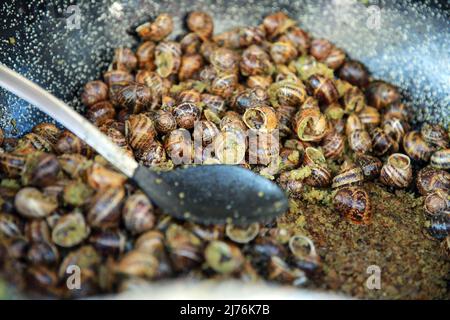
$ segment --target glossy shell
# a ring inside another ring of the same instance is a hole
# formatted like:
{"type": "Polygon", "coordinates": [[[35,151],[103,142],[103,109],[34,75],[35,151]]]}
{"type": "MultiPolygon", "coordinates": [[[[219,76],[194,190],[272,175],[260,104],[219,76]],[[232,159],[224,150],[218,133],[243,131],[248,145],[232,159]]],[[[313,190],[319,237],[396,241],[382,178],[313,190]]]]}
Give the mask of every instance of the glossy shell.
{"type": "Polygon", "coordinates": [[[411,161],[409,157],[403,154],[395,153],[390,155],[388,159],[386,164],[384,164],[381,170],[380,177],[380,181],[386,185],[398,188],[405,188],[411,183],[412,179],[412,172],[411,161]]]}
{"type": "Polygon", "coordinates": [[[345,187],[338,190],[333,199],[333,203],[335,208],[338,212],[344,216],[351,222],[355,224],[369,224],[371,221],[372,212],[371,209],[371,202],[368,193],[363,189],[359,187],[345,187]]]}

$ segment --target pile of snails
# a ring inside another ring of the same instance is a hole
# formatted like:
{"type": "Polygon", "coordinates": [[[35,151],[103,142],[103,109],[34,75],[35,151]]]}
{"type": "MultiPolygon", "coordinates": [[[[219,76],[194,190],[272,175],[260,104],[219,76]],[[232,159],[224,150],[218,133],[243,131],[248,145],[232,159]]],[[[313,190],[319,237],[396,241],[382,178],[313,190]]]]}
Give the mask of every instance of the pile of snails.
{"type": "MultiPolygon", "coordinates": [[[[291,197],[301,199],[306,187],[332,190],[334,210],[350,223],[366,225],[372,222],[371,200],[364,186],[364,181],[377,181],[391,189],[412,188],[414,177],[418,192],[425,197],[425,211],[430,217],[429,233],[448,247],[450,210],[450,153],[448,132],[439,125],[424,124],[420,131],[411,131],[409,108],[402,102],[398,88],[383,81],[373,79],[364,65],[349,58],[344,51],[326,39],[314,39],[281,11],[268,16],[258,26],[240,27],[214,35],[214,22],[206,12],[191,12],[187,18],[188,33],[175,41],[168,38],[174,28],[173,18],[165,13],[137,27],[136,35],[141,41],[137,48],[116,48],[110,67],[100,80],[90,81],[84,86],[81,99],[86,108],[85,116],[126,153],[144,165],[160,170],[169,170],[186,162],[199,161],[205,165],[213,163],[240,165],[276,181],[291,197]],[[248,141],[249,132],[264,136],[277,135],[276,149],[269,143],[259,143],[253,148],[248,141]],[[203,148],[214,147],[215,153],[199,152],[191,137],[203,148]],[[415,163],[423,168],[414,173],[415,163]],[[336,174],[332,166],[341,168],[336,174]]],[[[15,284],[62,297],[73,297],[126,289],[128,284],[139,279],[153,280],[187,274],[197,278],[231,276],[250,281],[260,278],[296,285],[303,285],[320,270],[320,259],[310,238],[276,227],[276,222],[244,226],[206,226],[175,220],[165,215],[143,194],[75,135],[50,123],[41,123],[20,139],[5,138],[0,130],[0,165],[2,181],[0,187],[0,260],[5,271],[22,275],[15,284]],[[66,285],[68,266],[80,266],[83,281],[81,290],[69,290],[66,285]]]]}

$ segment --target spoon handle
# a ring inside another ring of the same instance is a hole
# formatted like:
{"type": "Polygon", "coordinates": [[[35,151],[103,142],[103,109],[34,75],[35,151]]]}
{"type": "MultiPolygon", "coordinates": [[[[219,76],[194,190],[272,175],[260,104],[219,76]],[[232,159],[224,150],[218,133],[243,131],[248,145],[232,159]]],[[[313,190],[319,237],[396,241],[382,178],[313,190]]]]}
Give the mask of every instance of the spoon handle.
{"type": "Polygon", "coordinates": [[[123,173],[131,179],[135,171],[138,166],[137,162],[126,154],[86,119],[56,97],[24,77],[0,63],[0,86],[35,106],[50,116],[88,144],[123,173]]]}

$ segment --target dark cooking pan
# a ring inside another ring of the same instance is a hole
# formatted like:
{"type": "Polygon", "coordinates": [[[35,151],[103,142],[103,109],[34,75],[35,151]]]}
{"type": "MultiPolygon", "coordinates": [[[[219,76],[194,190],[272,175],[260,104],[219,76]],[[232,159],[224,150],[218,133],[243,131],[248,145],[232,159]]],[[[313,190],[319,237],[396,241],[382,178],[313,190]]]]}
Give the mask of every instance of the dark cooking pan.
{"type": "MultiPolygon", "coordinates": [[[[139,0],[121,1],[117,0],[93,1],[76,0],[58,1],[30,0],[2,0],[0,7],[0,62],[39,84],[78,110],[82,108],[79,99],[81,88],[87,81],[100,78],[111,60],[113,49],[120,46],[134,46],[138,43],[130,30],[141,22],[154,17],[161,12],[171,13],[177,19],[174,37],[182,33],[183,25],[181,18],[189,11],[200,10],[209,12],[214,17],[216,33],[233,26],[257,24],[265,14],[281,10],[286,12],[314,36],[327,38],[346,50],[350,56],[366,64],[375,78],[381,78],[399,86],[405,98],[413,107],[416,125],[426,121],[437,122],[447,126],[450,118],[450,8],[448,0],[405,1],[375,0],[315,0],[275,1],[269,0],[247,1],[183,0],[173,1],[139,0]]],[[[43,121],[52,121],[48,117],[18,98],[0,89],[0,126],[8,136],[17,137],[28,131],[36,124],[43,121]]],[[[305,297],[291,291],[281,292],[270,291],[272,296],[298,298],[305,297]]],[[[159,298],[165,294],[160,287],[159,298]]]]}

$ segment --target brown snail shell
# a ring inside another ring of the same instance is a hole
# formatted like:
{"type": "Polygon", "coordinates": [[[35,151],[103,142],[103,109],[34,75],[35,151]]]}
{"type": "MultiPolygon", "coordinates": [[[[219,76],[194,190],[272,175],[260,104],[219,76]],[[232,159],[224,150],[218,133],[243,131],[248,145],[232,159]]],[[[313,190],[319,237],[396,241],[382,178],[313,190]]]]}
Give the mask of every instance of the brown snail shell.
{"type": "Polygon", "coordinates": [[[55,145],[60,135],[61,131],[55,124],[43,122],[33,127],[32,132],[40,136],[49,142],[53,145],[55,145]]]}
{"type": "MultiPolygon", "coordinates": [[[[365,66],[361,63],[357,61],[351,60],[347,60],[343,65],[339,71],[339,78],[348,82],[353,85],[357,86],[361,88],[365,88],[369,82],[369,72],[365,66]]],[[[371,105],[373,104],[368,103],[371,105]]]]}
{"type": "Polygon", "coordinates": [[[136,28],[136,32],[141,39],[144,40],[161,41],[171,33],[173,29],[173,21],[172,17],[168,14],[162,13],[152,22],[148,22],[141,25],[136,28]]]}
{"type": "Polygon", "coordinates": [[[335,70],[342,66],[346,59],[346,55],[345,51],[339,48],[333,46],[332,50],[331,50],[326,58],[321,61],[322,62],[332,69],[335,70]]]}
{"type": "Polygon", "coordinates": [[[89,238],[89,243],[100,253],[105,256],[112,255],[116,255],[120,254],[124,252],[126,248],[127,240],[126,235],[118,229],[109,229],[105,230],[96,230],[89,238]]]}
{"type": "Polygon", "coordinates": [[[129,110],[130,113],[139,113],[144,110],[149,109],[153,102],[152,93],[150,89],[146,86],[142,84],[137,83],[133,83],[123,87],[117,93],[115,99],[120,106],[129,110]]]}
{"type": "Polygon", "coordinates": [[[210,15],[204,12],[198,11],[194,11],[189,14],[187,21],[187,26],[189,30],[198,34],[202,39],[204,41],[212,36],[214,28],[213,20],[210,15]]]}
{"type": "Polygon", "coordinates": [[[157,111],[156,111],[153,117],[155,125],[156,130],[162,135],[164,135],[176,129],[177,125],[175,118],[172,114],[172,112],[165,110],[161,109],[157,111]]]}
{"type": "Polygon", "coordinates": [[[339,188],[343,186],[346,186],[359,184],[363,182],[364,180],[364,175],[362,170],[361,167],[357,166],[350,166],[350,167],[345,169],[345,170],[334,177],[332,181],[332,188],[339,188]]]}
{"type": "Polygon", "coordinates": [[[359,116],[353,113],[348,116],[345,126],[345,132],[348,138],[348,136],[350,136],[353,131],[359,130],[363,130],[365,129],[363,124],[360,119],[359,116]]]}
{"type": "Polygon", "coordinates": [[[380,156],[381,156],[389,152],[397,152],[399,147],[397,143],[387,134],[386,134],[384,130],[378,127],[377,127],[370,131],[370,133],[372,138],[372,149],[375,155],[380,156]]]}
{"type": "Polygon", "coordinates": [[[48,197],[41,193],[37,188],[27,187],[22,189],[16,194],[14,202],[16,208],[19,213],[25,217],[30,218],[42,218],[47,216],[51,214],[58,206],[57,202],[52,197],[48,197]]]}
{"type": "Polygon", "coordinates": [[[359,154],[356,158],[356,163],[362,170],[364,177],[369,180],[372,180],[378,177],[381,171],[382,166],[382,162],[377,158],[369,155],[359,154]]]}
{"type": "Polygon", "coordinates": [[[367,153],[371,152],[372,148],[372,141],[369,134],[366,130],[353,130],[348,137],[349,148],[358,153],[367,153]]]}
{"type": "Polygon", "coordinates": [[[422,126],[421,130],[421,134],[423,138],[429,145],[443,148],[447,148],[449,145],[449,136],[445,129],[441,126],[437,124],[432,124],[426,123],[422,126]]]}
{"type": "Polygon", "coordinates": [[[203,260],[202,249],[202,241],[189,230],[181,226],[175,224],[171,224],[166,231],[166,243],[174,269],[178,271],[186,271],[198,265],[203,260]]]}
{"type": "Polygon", "coordinates": [[[446,148],[448,149],[443,149],[435,152],[431,155],[430,162],[431,166],[432,166],[439,169],[448,170],[450,169],[450,149],[446,148]]]}
{"type": "Polygon", "coordinates": [[[405,104],[398,101],[396,102],[391,104],[385,109],[384,116],[383,114],[384,119],[390,119],[395,118],[406,121],[409,121],[411,117],[411,111],[409,107],[405,104]]]}
{"type": "Polygon", "coordinates": [[[301,81],[297,80],[286,79],[286,80],[279,81],[274,83],[269,87],[268,92],[269,98],[272,106],[276,108],[281,105],[296,106],[303,104],[307,97],[307,93],[305,87],[301,81]]]}
{"type": "Polygon", "coordinates": [[[116,227],[118,225],[120,218],[120,212],[122,201],[125,196],[125,190],[121,187],[114,187],[110,188],[107,188],[103,190],[99,190],[91,200],[87,214],[87,218],[89,225],[93,227],[104,228],[116,227]]]}
{"type": "Polygon", "coordinates": [[[151,118],[143,114],[134,114],[136,115],[131,115],[125,123],[125,135],[127,139],[130,146],[135,150],[142,149],[153,142],[157,134],[154,122],[151,118]]]}
{"type": "Polygon", "coordinates": [[[242,119],[248,128],[252,129],[270,131],[278,127],[278,119],[274,109],[268,106],[256,106],[258,107],[248,108],[245,112],[242,119]]]}
{"type": "Polygon", "coordinates": [[[304,191],[304,184],[302,180],[297,179],[293,179],[290,171],[286,171],[281,173],[279,178],[278,179],[278,183],[282,189],[286,191],[290,196],[295,197],[300,197],[301,195],[304,191]]]}
{"type": "Polygon", "coordinates": [[[215,95],[217,95],[223,98],[227,99],[231,97],[232,97],[234,91],[238,83],[238,78],[236,74],[224,74],[217,77],[212,81],[211,86],[210,92],[215,95]]]}
{"type": "Polygon", "coordinates": [[[409,124],[405,121],[401,119],[397,118],[391,118],[383,120],[382,126],[383,124],[383,129],[396,143],[400,144],[402,140],[405,135],[409,130],[409,124]]]}
{"type": "Polygon", "coordinates": [[[364,189],[360,187],[345,187],[338,190],[333,199],[333,203],[335,208],[338,212],[346,217],[351,222],[355,224],[370,224],[372,215],[371,202],[368,193],[364,189]]]}
{"type": "Polygon", "coordinates": [[[138,63],[138,68],[141,69],[148,70],[152,70],[152,71],[156,69],[155,60],[155,53],[154,53],[156,45],[153,41],[143,41],[138,47],[136,51],[136,55],[138,63]]]}
{"type": "Polygon", "coordinates": [[[108,98],[108,87],[104,82],[99,80],[98,80],[87,82],[83,89],[83,92],[81,96],[82,103],[86,106],[89,107],[97,103],[102,101],[106,101],[108,98]]]}
{"type": "Polygon", "coordinates": [[[257,75],[253,75],[255,76],[250,76],[247,78],[246,85],[250,88],[260,87],[261,88],[267,90],[273,82],[272,78],[271,76],[257,75]]]}
{"type": "Polygon", "coordinates": [[[158,141],[154,141],[149,145],[148,145],[143,149],[137,150],[134,154],[137,160],[144,165],[149,167],[154,166],[158,166],[163,164],[167,162],[166,152],[162,144],[158,141]]]}
{"type": "Polygon", "coordinates": [[[183,102],[176,106],[173,110],[173,115],[176,121],[177,125],[181,128],[188,129],[192,129],[194,126],[196,121],[200,120],[201,113],[199,108],[195,103],[187,102],[183,102]]]}
{"type": "Polygon", "coordinates": [[[193,155],[193,146],[190,133],[185,129],[181,128],[172,131],[167,135],[164,141],[164,147],[168,155],[172,160],[174,164],[187,163],[191,163],[193,155]]]}
{"type": "Polygon", "coordinates": [[[178,42],[170,41],[164,41],[157,44],[155,51],[155,64],[157,68],[156,71],[162,78],[166,78],[173,74],[178,74],[181,64],[181,47],[178,42]]]}
{"type": "Polygon", "coordinates": [[[436,169],[428,166],[420,170],[417,175],[416,184],[418,190],[421,195],[425,195],[431,192],[437,191],[438,190],[442,190],[446,192],[450,191],[450,173],[443,170],[436,169]]]}
{"type": "Polygon", "coordinates": [[[22,171],[25,166],[26,161],[26,157],[24,156],[11,154],[11,153],[4,152],[0,152],[0,169],[1,167],[3,174],[4,172],[7,176],[11,178],[20,177],[20,175],[22,171]]]}
{"type": "MultiPolygon", "coordinates": [[[[366,107],[365,98],[364,94],[363,93],[360,89],[356,87],[353,87],[348,90],[345,93],[343,97],[343,103],[345,107],[345,111],[348,113],[354,112],[359,113],[366,107]]],[[[361,114],[360,116],[359,114],[360,118],[361,120],[361,114]]]]}
{"type": "Polygon", "coordinates": [[[240,56],[233,50],[221,47],[219,47],[212,51],[209,61],[210,60],[211,65],[215,68],[216,73],[220,74],[225,73],[237,73],[239,69],[239,62],[240,56]]]}
{"type": "MultiPolygon", "coordinates": [[[[339,96],[338,92],[335,85],[332,80],[323,76],[319,75],[313,75],[308,78],[309,84],[312,90],[313,95],[321,102],[326,104],[330,104],[338,100],[339,96]]],[[[358,108],[362,107],[362,105],[358,105],[358,108]]]]}
{"type": "Polygon", "coordinates": [[[194,143],[200,146],[206,147],[208,145],[212,143],[219,132],[219,130],[215,124],[213,122],[205,120],[200,120],[202,121],[197,122],[194,128],[193,136],[194,138],[194,143]]]}
{"type": "Polygon", "coordinates": [[[438,240],[444,240],[448,235],[449,237],[450,229],[450,211],[447,210],[435,215],[432,215],[430,218],[428,230],[429,234],[434,238],[438,240]]]}
{"type": "Polygon", "coordinates": [[[233,107],[238,113],[243,114],[247,109],[256,107],[261,105],[265,105],[268,99],[267,92],[263,88],[258,87],[251,89],[246,89],[239,93],[233,98],[232,105],[233,107]]]}
{"type": "Polygon", "coordinates": [[[7,239],[14,238],[23,237],[22,224],[19,218],[15,215],[10,214],[6,213],[0,213],[0,236],[2,239],[9,238],[7,239]]]}
{"type": "Polygon", "coordinates": [[[97,163],[95,163],[85,170],[85,175],[87,184],[95,190],[99,190],[112,187],[122,187],[126,180],[126,176],[102,165],[97,163]]]}
{"type": "Polygon", "coordinates": [[[111,69],[109,70],[103,74],[104,82],[108,85],[109,89],[109,94],[110,100],[114,96],[110,93],[114,93],[116,88],[114,88],[117,83],[119,86],[123,86],[128,84],[134,81],[134,75],[129,72],[125,70],[117,70],[111,69]]]}
{"type": "Polygon", "coordinates": [[[310,175],[304,179],[304,183],[307,185],[314,187],[320,187],[320,188],[329,186],[331,183],[332,178],[331,173],[327,168],[321,165],[312,165],[308,167],[312,170],[310,175]]]}
{"type": "Polygon", "coordinates": [[[310,54],[319,61],[322,61],[328,57],[332,50],[334,46],[331,42],[325,39],[314,39],[311,43],[310,50],[310,54]]]}
{"type": "Polygon", "coordinates": [[[411,161],[409,157],[403,154],[395,153],[390,155],[388,159],[386,164],[384,164],[381,170],[380,177],[380,181],[385,185],[394,187],[399,188],[405,188],[411,183],[412,179],[412,172],[411,161]]]}
{"type": "Polygon", "coordinates": [[[181,48],[184,54],[194,54],[199,52],[202,42],[200,38],[197,33],[191,32],[183,36],[181,40],[180,41],[181,48]]]}
{"type": "Polygon", "coordinates": [[[380,124],[381,120],[381,116],[379,112],[376,108],[369,106],[365,106],[358,114],[358,116],[362,123],[366,128],[373,128],[377,127],[380,124]]]}
{"type": "Polygon", "coordinates": [[[366,90],[366,96],[368,104],[378,109],[382,109],[393,103],[398,101],[401,97],[401,96],[396,87],[390,84],[383,81],[374,81],[369,84],[366,90]]]}
{"type": "Polygon", "coordinates": [[[270,45],[270,55],[273,61],[277,64],[286,64],[288,63],[296,57],[297,57],[298,53],[298,52],[294,45],[289,41],[278,41],[270,45]]]}
{"type": "Polygon", "coordinates": [[[269,258],[268,269],[268,279],[277,281],[283,283],[294,285],[303,285],[307,280],[306,274],[301,270],[296,268],[292,268],[283,260],[277,256],[273,256],[269,258]]]}
{"type": "Polygon", "coordinates": [[[345,144],[345,139],[343,135],[333,130],[324,137],[322,141],[322,147],[325,158],[330,159],[337,159],[341,157],[343,153],[345,144]]]}
{"type": "Polygon", "coordinates": [[[307,147],[305,150],[303,160],[303,164],[306,166],[322,165],[326,165],[326,160],[324,154],[320,149],[312,147],[307,147]]]}
{"type": "Polygon", "coordinates": [[[263,25],[267,33],[268,39],[272,39],[277,36],[283,34],[291,27],[295,26],[295,21],[289,18],[285,13],[281,12],[276,12],[265,17],[263,21],[263,25]]]}
{"type": "Polygon", "coordinates": [[[430,215],[434,215],[444,211],[450,209],[450,197],[449,193],[439,189],[436,189],[438,190],[432,192],[427,195],[424,201],[424,211],[430,215]]]}
{"type": "Polygon", "coordinates": [[[129,48],[121,47],[115,49],[114,54],[112,65],[113,68],[117,70],[121,70],[132,71],[137,67],[137,63],[138,61],[136,56],[132,50],[129,48]]]}
{"type": "Polygon", "coordinates": [[[178,73],[179,80],[182,81],[193,78],[201,69],[203,66],[203,59],[201,55],[199,54],[189,54],[187,55],[183,55],[181,59],[181,64],[178,73]]]}
{"type": "Polygon", "coordinates": [[[118,263],[115,269],[116,272],[130,277],[140,277],[148,279],[153,279],[157,277],[159,267],[159,263],[156,257],[152,255],[142,251],[136,250],[132,250],[125,254],[118,263]]]}
{"type": "Polygon", "coordinates": [[[411,131],[403,137],[403,147],[405,151],[412,159],[416,160],[429,161],[430,157],[433,150],[423,138],[419,132],[415,131],[411,131]]]}
{"type": "Polygon", "coordinates": [[[326,117],[317,109],[309,108],[311,109],[301,109],[296,115],[294,119],[294,129],[297,134],[298,138],[302,141],[313,142],[317,142],[321,140],[327,134],[328,130],[328,125],[326,117]]]}
{"type": "Polygon", "coordinates": [[[35,265],[55,265],[59,261],[60,255],[57,248],[52,244],[48,242],[36,242],[31,245],[28,251],[27,255],[27,259],[30,264],[35,265]]]}
{"type": "Polygon", "coordinates": [[[93,151],[88,145],[79,138],[69,131],[65,129],[61,134],[55,147],[56,151],[60,154],[79,154],[88,157],[92,155],[93,151]]]}
{"type": "Polygon", "coordinates": [[[114,119],[116,115],[116,112],[113,106],[110,102],[106,101],[101,101],[89,107],[89,108],[86,113],[86,118],[96,126],[98,127],[104,124],[109,120],[114,119]]]}
{"type": "Polygon", "coordinates": [[[38,152],[29,155],[25,164],[25,166],[22,172],[22,184],[26,186],[31,185],[41,187],[45,187],[51,185],[57,181],[59,173],[61,169],[59,162],[57,158],[54,154],[50,154],[42,152],[38,152]]]}
{"type": "Polygon", "coordinates": [[[143,193],[137,193],[127,198],[124,204],[122,211],[122,215],[124,223],[126,227],[131,233],[135,234],[139,234],[152,229],[155,223],[154,209],[152,204],[149,200],[143,193]]]}
{"type": "Polygon", "coordinates": [[[57,245],[62,247],[69,248],[75,246],[79,244],[88,237],[89,233],[89,229],[86,223],[83,215],[79,212],[75,212],[63,216],[58,220],[52,230],[52,241],[57,245]]]}
{"type": "Polygon", "coordinates": [[[81,178],[84,174],[87,168],[93,164],[85,157],[79,154],[64,154],[60,156],[59,155],[58,159],[60,163],[62,170],[72,178],[74,179],[81,178]]]}
{"type": "Polygon", "coordinates": [[[301,54],[306,54],[310,48],[311,42],[310,38],[307,32],[306,32],[302,29],[296,26],[294,26],[290,28],[278,39],[281,41],[289,41],[294,44],[294,45],[301,54]]]}

